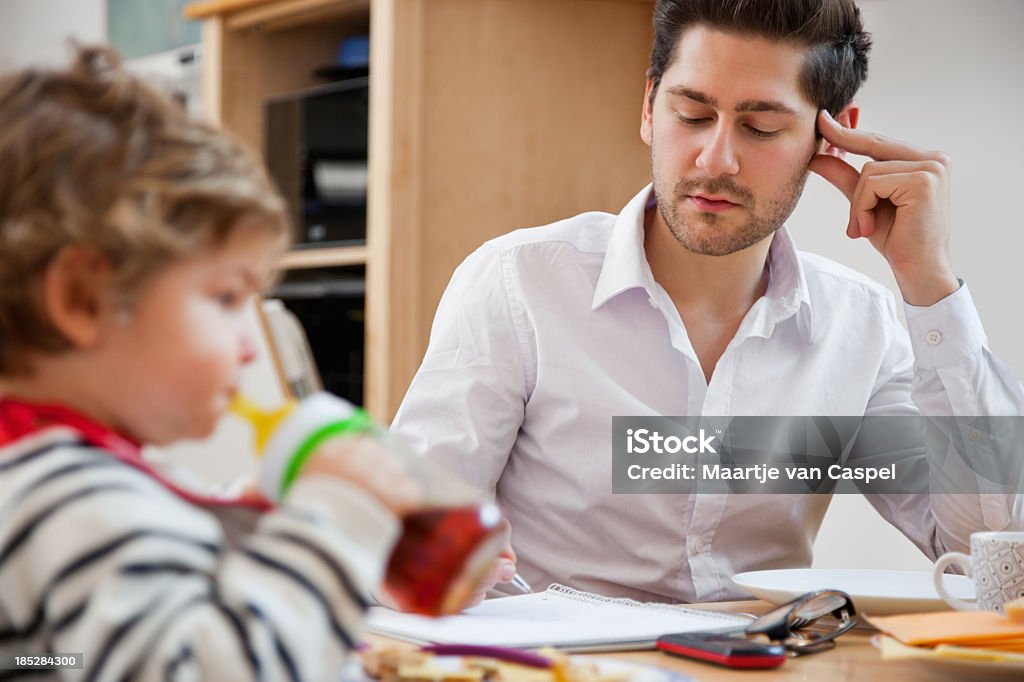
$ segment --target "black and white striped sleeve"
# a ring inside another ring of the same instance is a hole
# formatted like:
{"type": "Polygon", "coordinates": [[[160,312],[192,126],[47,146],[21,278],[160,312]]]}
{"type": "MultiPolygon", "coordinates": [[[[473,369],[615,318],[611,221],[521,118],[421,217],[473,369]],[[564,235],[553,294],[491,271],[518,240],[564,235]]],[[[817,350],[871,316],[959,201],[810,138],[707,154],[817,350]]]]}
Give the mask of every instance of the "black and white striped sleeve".
{"type": "Polygon", "coordinates": [[[82,446],[64,447],[0,472],[0,650],[83,652],[86,669],[68,672],[68,679],[111,680],[317,680],[333,678],[360,632],[369,589],[379,581],[386,556],[398,532],[398,522],[367,493],[341,480],[311,476],[296,483],[284,507],[262,516],[255,532],[229,545],[216,517],[177,498],[158,482],[102,453],[82,446]]]}

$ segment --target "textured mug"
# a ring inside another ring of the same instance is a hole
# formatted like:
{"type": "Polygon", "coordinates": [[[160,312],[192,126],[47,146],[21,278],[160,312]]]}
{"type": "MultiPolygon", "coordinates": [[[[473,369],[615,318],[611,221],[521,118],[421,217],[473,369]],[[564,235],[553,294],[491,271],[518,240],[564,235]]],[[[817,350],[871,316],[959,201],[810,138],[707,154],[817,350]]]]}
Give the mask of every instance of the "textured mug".
{"type": "Polygon", "coordinates": [[[939,558],[932,570],[935,589],[945,602],[957,610],[982,610],[1002,612],[1004,603],[1024,596],[1024,532],[978,532],[970,536],[971,555],[955,552],[946,553],[939,558]],[[951,564],[963,569],[973,580],[976,590],[976,602],[971,603],[960,600],[950,595],[943,586],[942,574],[951,564]]]}

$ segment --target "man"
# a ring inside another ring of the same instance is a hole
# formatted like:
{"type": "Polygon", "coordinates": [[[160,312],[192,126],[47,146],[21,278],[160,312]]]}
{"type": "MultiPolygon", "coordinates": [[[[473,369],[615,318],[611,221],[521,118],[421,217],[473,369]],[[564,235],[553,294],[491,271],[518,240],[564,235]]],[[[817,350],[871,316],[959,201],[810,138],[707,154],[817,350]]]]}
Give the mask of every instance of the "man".
{"type": "MultiPolygon", "coordinates": [[[[969,292],[953,274],[948,254],[948,157],[855,129],[859,112],[852,99],[866,77],[870,42],[852,0],[659,0],[655,10],[655,37],[640,134],[650,147],[653,186],[644,189],[616,216],[592,213],[497,238],[470,256],[457,270],[439,307],[425,359],[396,418],[395,428],[428,454],[496,494],[510,518],[514,552],[495,578],[509,579],[516,556],[521,574],[538,587],[555,581],[602,593],[674,601],[708,601],[740,596],[729,577],[743,570],[809,566],[813,540],[828,504],[828,495],[613,495],[610,490],[611,417],[617,415],[1020,415],[1024,401],[1020,384],[990,353],[969,292]],[[847,235],[869,239],[891,266],[904,300],[910,335],[900,326],[891,296],[880,285],[838,264],[797,251],[783,224],[800,197],[809,170],[820,174],[844,192],[851,204],[847,235]],[[841,159],[846,151],[873,158],[860,173],[841,159]]],[[[872,495],[871,504],[930,556],[964,546],[974,530],[1020,529],[1024,524],[1011,496],[872,495]]]]}

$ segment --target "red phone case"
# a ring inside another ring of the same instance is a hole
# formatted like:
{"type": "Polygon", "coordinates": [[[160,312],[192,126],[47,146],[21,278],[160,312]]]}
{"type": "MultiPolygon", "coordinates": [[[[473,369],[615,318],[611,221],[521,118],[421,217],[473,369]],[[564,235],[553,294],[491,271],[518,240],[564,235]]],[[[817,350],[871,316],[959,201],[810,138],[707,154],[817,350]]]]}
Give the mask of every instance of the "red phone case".
{"type": "Polygon", "coordinates": [[[657,648],[669,654],[700,660],[732,668],[747,669],[765,669],[776,668],[785,663],[787,656],[783,647],[724,635],[710,635],[703,633],[682,633],[674,635],[667,635],[657,640],[657,648]]]}

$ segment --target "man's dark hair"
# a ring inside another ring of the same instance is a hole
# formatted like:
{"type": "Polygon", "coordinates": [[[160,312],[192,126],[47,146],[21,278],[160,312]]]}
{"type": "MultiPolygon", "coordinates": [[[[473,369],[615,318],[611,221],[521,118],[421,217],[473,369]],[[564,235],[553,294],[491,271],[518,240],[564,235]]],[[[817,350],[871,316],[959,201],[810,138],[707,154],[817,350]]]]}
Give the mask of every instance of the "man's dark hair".
{"type": "Polygon", "coordinates": [[[648,75],[653,84],[651,95],[652,102],[665,70],[673,63],[680,36],[686,29],[699,25],[729,33],[766,38],[807,48],[800,78],[802,89],[810,102],[835,114],[851,101],[867,77],[871,37],[863,28],[860,12],[853,0],[658,0],[654,12],[655,35],[648,75]]]}

